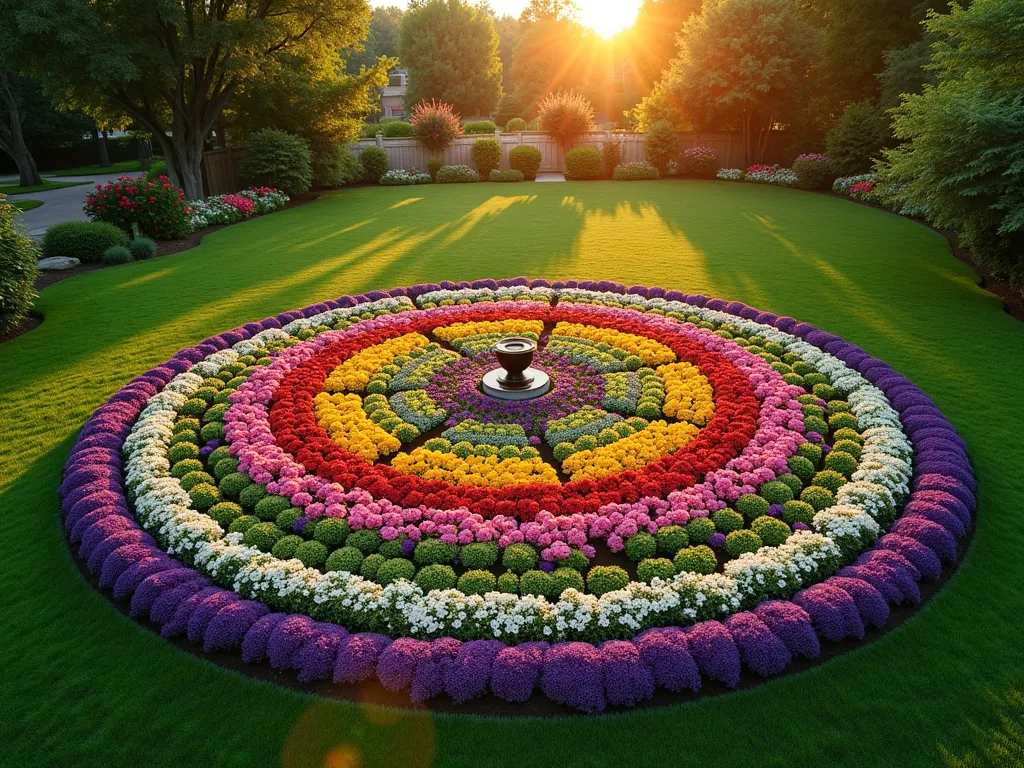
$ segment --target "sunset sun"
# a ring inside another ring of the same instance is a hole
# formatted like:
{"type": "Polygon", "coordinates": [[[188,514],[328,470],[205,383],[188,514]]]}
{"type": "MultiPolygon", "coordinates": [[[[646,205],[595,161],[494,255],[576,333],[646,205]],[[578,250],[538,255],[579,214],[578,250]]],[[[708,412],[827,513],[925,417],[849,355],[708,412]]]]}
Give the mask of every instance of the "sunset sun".
{"type": "Polygon", "coordinates": [[[640,4],[639,0],[580,0],[578,4],[580,11],[579,20],[583,25],[591,28],[604,38],[609,38],[633,25],[640,4]]]}

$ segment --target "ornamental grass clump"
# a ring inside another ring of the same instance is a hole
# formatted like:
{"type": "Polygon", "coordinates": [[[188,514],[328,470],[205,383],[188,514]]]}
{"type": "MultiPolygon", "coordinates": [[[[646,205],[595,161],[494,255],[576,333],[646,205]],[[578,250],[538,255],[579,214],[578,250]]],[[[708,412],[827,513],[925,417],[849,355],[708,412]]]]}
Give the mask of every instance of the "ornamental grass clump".
{"type": "Polygon", "coordinates": [[[463,131],[460,118],[451,105],[433,100],[429,103],[425,100],[413,107],[411,122],[414,136],[428,149],[434,152],[440,152],[449,147],[452,143],[463,131]]]}
{"type": "Polygon", "coordinates": [[[538,105],[540,129],[554,138],[563,149],[570,147],[577,138],[593,129],[593,107],[590,101],[574,91],[561,91],[545,97],[538,105]]]}

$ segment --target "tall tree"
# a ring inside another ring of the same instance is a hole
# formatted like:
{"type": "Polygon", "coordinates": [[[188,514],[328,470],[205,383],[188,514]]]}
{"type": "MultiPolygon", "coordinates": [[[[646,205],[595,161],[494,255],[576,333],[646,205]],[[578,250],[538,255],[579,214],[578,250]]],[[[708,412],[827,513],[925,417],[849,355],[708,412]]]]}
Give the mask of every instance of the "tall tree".
{"type": "Polygon", "coordinates": [[[519,42],[521,33],[519,20],[515,17],[507,14],[495,19],[495,25],[499,40],[499,55],[502,65],[502,87],[505,92],[512,90],[512,71],[514,51],[519,42]]]}
{"type": "Polygon", "coordinates": [[[673,60],[655,91],[661,112],[675,112],[675,124],[690,122],[702,129],[739,129],[743,132],[746,161],[751,162],[760,155],[772,125],[789,120],[796,111],[803,94],[811,62],[817,52],[818,38],[816,31],[797,11],[790,0],[708,0],[701,14],[691,17],[685,24],[679,39],[679,57],[673,60]],[[754,140],[759,134],[761,141],[755,145],[754,140]]]}
{"type": "Polygon", "coordinates": [[[374,7],[366,37],[361,43],[362,49],[357,51],[355,47],[344,50],[342,55],[346,63],[346,71],[351,74],[357,74],[362,67],[372,68],[380,57],[397,58],[399,33],[403,15],[402,9],[396,6],[374,7]]]}
{"type": "Polygon", "coordinates": [[[451,104],[457,112],[468,115],[490,114],[501,95],[502,66],[498,53],[499,42],[493,19],[486,9],[481,9],[462,0],[413,0],[403,18],[399,40],[399,58],[410,73],[405,101],[408,105],[435,99],[451,104]]]}
{"type": "Polygon", "coordinates": [[[234,95],[247,83],[277,76],[282,55],[301,56],[327,72],[340,66],[339,50],[352,45],[364,36],[369,14],[366,0],[106,0],[97,3],[78,0],[0,0],[0,18],[12,21],[19,38],[31,56],[31,61],[53,90],[76,94],[91,94],[122,111],[150,132],[161,144],[172,180],[182,187],[190,199],[202,199],[201,162],[205,138],[234,95]]]}
{"type": "Polygon", "coordinates": [[[822,30],[821,58],[816,68],[816,76],[821,85],[821,93],[827,94],[831,113],[838,115],[847,104],[865,101],[877,102],[882,91],[877,75],[884,70],[886,52],[910,45],[923,37],[921,23],[930,8],[941,3],[932,0],[800,0],[808,19],[822,30]]]}
{"type": "Polygon", "coordinates": [[[578,7],[570,0],[532,0],[520,15],[521,36],[514,51],[511,81],[515,89],[516,101],[523,116],[536,114],[538,103],[545,95],[563,90],[582,89],[583,79],[581,72],[587,60],[583,52],[586,31],[578,22],[578,7]]]}
{"type": "Polygon", "coordinates": [[[634,25],[629,32],[635,61],[634,66],[641,80],[640,85],[645,92],[652,87],[675,56],[677,49],[677,38],[685,21],[702,9],[702,0],[642,0],[634,25]]]}
{"type": "Polygon", "coordinates": [[[41,184],[41,178],[33,158],[26,143],[24,131],[25,114],[22,108],[22,96],[19,85],[18,69],[21,63],[22,51],[21,42],[14,29],[7,21],[10,17],[3,13],[4,8],[0,5],[0,18],[5,20],[0,26],[0,149],[13,159],[18,169],[21,186],[41,184]]]}

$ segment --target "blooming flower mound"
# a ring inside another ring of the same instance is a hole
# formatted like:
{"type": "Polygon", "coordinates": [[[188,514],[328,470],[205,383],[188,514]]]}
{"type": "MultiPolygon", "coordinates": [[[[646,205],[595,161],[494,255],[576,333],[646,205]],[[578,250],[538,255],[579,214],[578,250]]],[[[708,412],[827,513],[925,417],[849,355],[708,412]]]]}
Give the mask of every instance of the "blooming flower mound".
{"type": "Polygon", "coordinates": [[[372,677],[418,701],[445,694],[459,703],[484,694],[519,703],[539,691],[555,701],[588,713],[635,704],[661,688],[696,691],[708,679],[736,686],[743,675],[777,675],[797,656],[817,657],[825,643],[863,637],[866,627],[886,624],[891,604],[920,602],[919,580],[936,580],[971,528],[976,483],[962,440],[926,395],[888,365],[831,333],[735,302],[638,285],[521,279],[423,285],[330,300],[212,336],[133,380],[92,416],[72,450],[60,489],[68,539],[99,584],[170,636],[185,635],[209,652],[238,649],[244,660],[343,685],[372,677]],[[498,339],[523,334],[539,342],[534,365],[551,376],[551,391],[531,401],[503,401],[482,394],[479,379],[497,364],[488,352],[498,339]]]}

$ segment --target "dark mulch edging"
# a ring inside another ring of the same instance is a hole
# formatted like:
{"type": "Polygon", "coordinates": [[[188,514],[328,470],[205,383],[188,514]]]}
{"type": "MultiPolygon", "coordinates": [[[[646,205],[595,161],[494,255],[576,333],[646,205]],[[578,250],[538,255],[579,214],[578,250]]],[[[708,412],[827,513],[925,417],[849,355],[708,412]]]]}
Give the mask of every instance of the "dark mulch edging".
{"type": "Polygon", "coordinates": [[[6,332],[0,335],[0,344],[7,342],[32,330],[39,326],[43,321],[43,317],[35,313],[30,313],[17,327],[6,332]]]}

